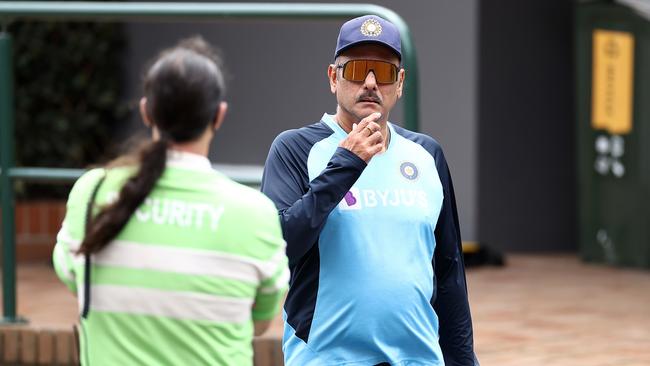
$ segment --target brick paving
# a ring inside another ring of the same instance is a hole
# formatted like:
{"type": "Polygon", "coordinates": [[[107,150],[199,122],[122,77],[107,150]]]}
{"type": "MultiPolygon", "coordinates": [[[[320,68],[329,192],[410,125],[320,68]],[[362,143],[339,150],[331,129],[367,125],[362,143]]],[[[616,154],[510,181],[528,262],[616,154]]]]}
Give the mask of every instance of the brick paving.
{"type": "Polygon", "coordinates": [[[583,264],[575,256],[510,256],[506,268],[479,268],[468,271],[469,290],[474,322],[476,351],[483,365],[515,366],[643,366],[650,366],[650,271],[618,269],[604,266],[583,264]]]}
{"type": "MultiPolygon", "coordinates": [[[[508,265],[502,268],[489,267],[469,269],[468,274],[470,297],[474,320],[476,350],[482,365],[513,366],[650,366],[650,271],[617,269],[603,266],[582,264],[574,255],[512,255],[507,257],[508,265]]],[[[69,329],[77,317],[76,300],[55,277],[52,268],[46,265],[19,264],[18,303],[19,314],[29,319],[31,327],[42,329],[69,329]]],[[[274,326],[263,338],[280,337],[282,323],[277,318],[274,326]]]]}

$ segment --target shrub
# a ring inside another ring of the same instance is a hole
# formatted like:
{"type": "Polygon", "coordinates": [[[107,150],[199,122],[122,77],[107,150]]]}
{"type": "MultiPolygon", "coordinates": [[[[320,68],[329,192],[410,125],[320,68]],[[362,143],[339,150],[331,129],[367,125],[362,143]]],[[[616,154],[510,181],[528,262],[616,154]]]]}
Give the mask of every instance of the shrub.
{"type": "MultiPolygon", "coordinates": [[[[103,158],[113,132],[119,128],[127,113],[126,103],[121,99],[122,63],[125,42],[122,25],[106,23],[18,22],[11,25],[10,32],[14,38],[15,122],[16,167],[51,167],[82,168],[103,158]]],[[[66,195],[69,187],[17,182],[17,196],[24,198],[59,198],[66,195]]]]}

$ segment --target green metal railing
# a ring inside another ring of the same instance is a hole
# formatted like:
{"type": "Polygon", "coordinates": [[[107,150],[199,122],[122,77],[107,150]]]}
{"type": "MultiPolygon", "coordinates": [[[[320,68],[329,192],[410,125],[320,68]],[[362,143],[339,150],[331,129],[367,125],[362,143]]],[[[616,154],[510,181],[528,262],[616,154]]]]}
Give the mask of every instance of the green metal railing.
{"type": "Polygon", "coordinates": [[[6,30],[9,23],[16,20],[115,21],[187,21],[227,19],[261,19],[265,18],[296,19],[343,19],[369,14],[378,15],[394,23],[399,30],[402,38],[403,63],[409,74],[404,86],[405,127],[417,132],[419,117],[418,71],[415,49],[408,26],[398,14],[387,8],[370,4],[311,4],[289,3],[173,3],[121,2],[0,2],[0,177],[0,194],[2,214],[2,254],[3,322],[13,323],[22,321],[16,315],[16,283],[14,201],[12,183],[13,179],[60,181],[71,181],[82,175],[82,170],[46,168],[14,168],[14,115],[12,60],[12,38],[6,30]]]}

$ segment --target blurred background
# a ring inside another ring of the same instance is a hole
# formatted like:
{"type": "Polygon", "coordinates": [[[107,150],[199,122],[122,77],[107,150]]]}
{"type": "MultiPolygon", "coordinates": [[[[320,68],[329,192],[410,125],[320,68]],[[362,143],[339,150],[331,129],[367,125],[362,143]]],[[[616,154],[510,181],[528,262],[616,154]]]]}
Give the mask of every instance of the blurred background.
{"type": "MultiPolygon", "coordinates": [[[[490,0],[380,0],[373,2],[396,11],[409,25],[415,44],[419,69],[420,130],[441,142],[452,172],[463,237],[485,256],[467,262],[481,264],[504,253],[506,268],[479,267],[468,272],[478,354],[484,365],[650,365],[650,333],[650,179],[650,55],[650,1],[490,0]],[[620,343],[599,344],[608,333],[615,334],[620,343]],[[609,266],[585,266],[585,262],[609,266]]],[[[333,113],[336,106],[326,76],[342,20],[222,20],[211,22],[179,23],[88,23],[14,22],[7,27],[15,42],[16,166],[83,168],[114,156],[131,138],[146,134],[137,111],[142,73],[150,57],[181,39],[198,33],[221,50],[228,76],[229,115],[212,145],[211,160],[219,164],[238,164],[259,175],[271,142],[282,131],[318,121],[324,112],[333,113]]],[[[19,260],[27,267],[48,261],[64,211],[63,201],[70,187],[17,182],[16,222],[19,260]]],[[[41,312],[27,300],[19,300],[19,308],[44,324],[59,324],[75,320],[75,309],[66,316],[41,312]]],[[[58,286],[50,281],[22,286],[25,296],[58,286]]],[[[398,125],[404,121],[404,108],[400,103],[389,118],[398,125]]],[[[37,271],[18,275],[25,281],[49,276],[37,271]]],[[[267,358],[258,358],[258,364],[272,364],[267,358]]],[[[75,302],[63,298],[61,308],[75,302]]]]}
{"type": "MultiPolygon", "coordinates": [[[[421,130],[441,142],[452,171],[464,240],[483,241],[502,251],[576,251],[576,153],[573,60],[574,42],[573,1],[461,1],[378,1],[374,3],[394,9],[409,24],[415,43],[419,68],[421,130]]],[[[56,28],[37,33],[28,25],[16,24],[9,27],[16,30],[19,90],[29,83],[37,86],[24,92],[32,95],[35,87],[50,109],[42,110],[36,100],[18,111],[18,138],[35,139],[35,133],[53,145],[52,133],[62,133],[62,146],[52,153],[34,149],[40,142],[31,142],[23,148],[35,150],[30,154],[18,154],[19,165],[80,167],[104,158],[132,134],[144,131],[137,113],[141,76],[146,64],[157,52],[184,37],[199,34],[221,49],[229,75],[228,94],[230,105],[228,120],[212,145],[211,159],[217,163],[262,165],[274,136],[284,130],[318,121],[323,112],[334,112],[336,103],[330,92],[325,72],[332,56],[341,20],[282,21],[278,20],[226,20],[200,23],[38,24],[38,28],[56,28]],[[70,142],[86,140],[85,153],[65,161],[55,155],[72,154],[70,142]],[[83,134],[100,134],[104,143],[76,137],[83,134]],[[43,118],[39,129],[33,129],[35,108],[43,118]],[[79,123],[89,130],[80,132],[79,123]]],[[[402,124],[404,113],[400,104],[389,117],[395,123],[402,124]]]]}
{"type": "MultiPolygon", "coordinates": [[[[419,67],[421,131],[434,137],[442,144],[451,167],[457,196],[463,238],[488,242],[500,249],[523,251],[540,250],[576,251],[574,118],[572,96],[572,3],[568,1],[463,1],[382,1],[374,2],[397,11],[410,26],[415,43],[419,67]]],[[[128,24],[124,30],[130,42],[125,50],[127,99],[138,97],[141,66],[155,51],[186,35],[201,34],[220,47],[231,75],[228,98],[231,102],[229,119],[213,144],[212,157],[216,162],[262,165],[274,137],[283,130],[300,127],[318,121],[324,112],[334,113],[336,102],[330,91],[325,72],[332,58],[340,21],[306,21],[292,22],[269,21],[221,22],[214,24],[128,24]]],[[[403,110],[401,104],[389,117],[396,123],[403,123],[403,110]]],[[[131,125],[140,127],[136,115],[131,125]]]]}

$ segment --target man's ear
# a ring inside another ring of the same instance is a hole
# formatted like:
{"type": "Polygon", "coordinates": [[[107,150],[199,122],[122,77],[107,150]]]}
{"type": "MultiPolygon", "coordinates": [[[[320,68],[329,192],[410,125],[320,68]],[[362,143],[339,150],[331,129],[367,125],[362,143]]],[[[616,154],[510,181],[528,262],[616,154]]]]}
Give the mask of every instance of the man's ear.
{"type": "Polygon", "coordinates": [[[337,66],[331,63],[328,67],[328,72],[327,70],[329,83],[330,85],[330,89],[332,94],[336,94],[337,84],[338,84],[337,73],[337,66]]]}
{"type": "Polygon", "coordinates": [[[401,98],[403,92],[403,88],[405,77],[405,69],[401,68],[399,72],[398,79],[397,94],[398,98],[401,98]]]}
{"type": "Polygon", "coordinates": [[[148,114],[147,109],[147,98],[143,96],[140,100],[139,105],[139,109],[142,120],[145,126],[149,127],[153,127],[153,124],[148,114]]]}
{"type": "Polygon", "coordinates": [[[223,101],[222,100],[219,105],[215,120],[213,122],[213,128],[216,132],[221,126],[224,120],[228,107],[228,106],[227,102],[223,101]]]}

